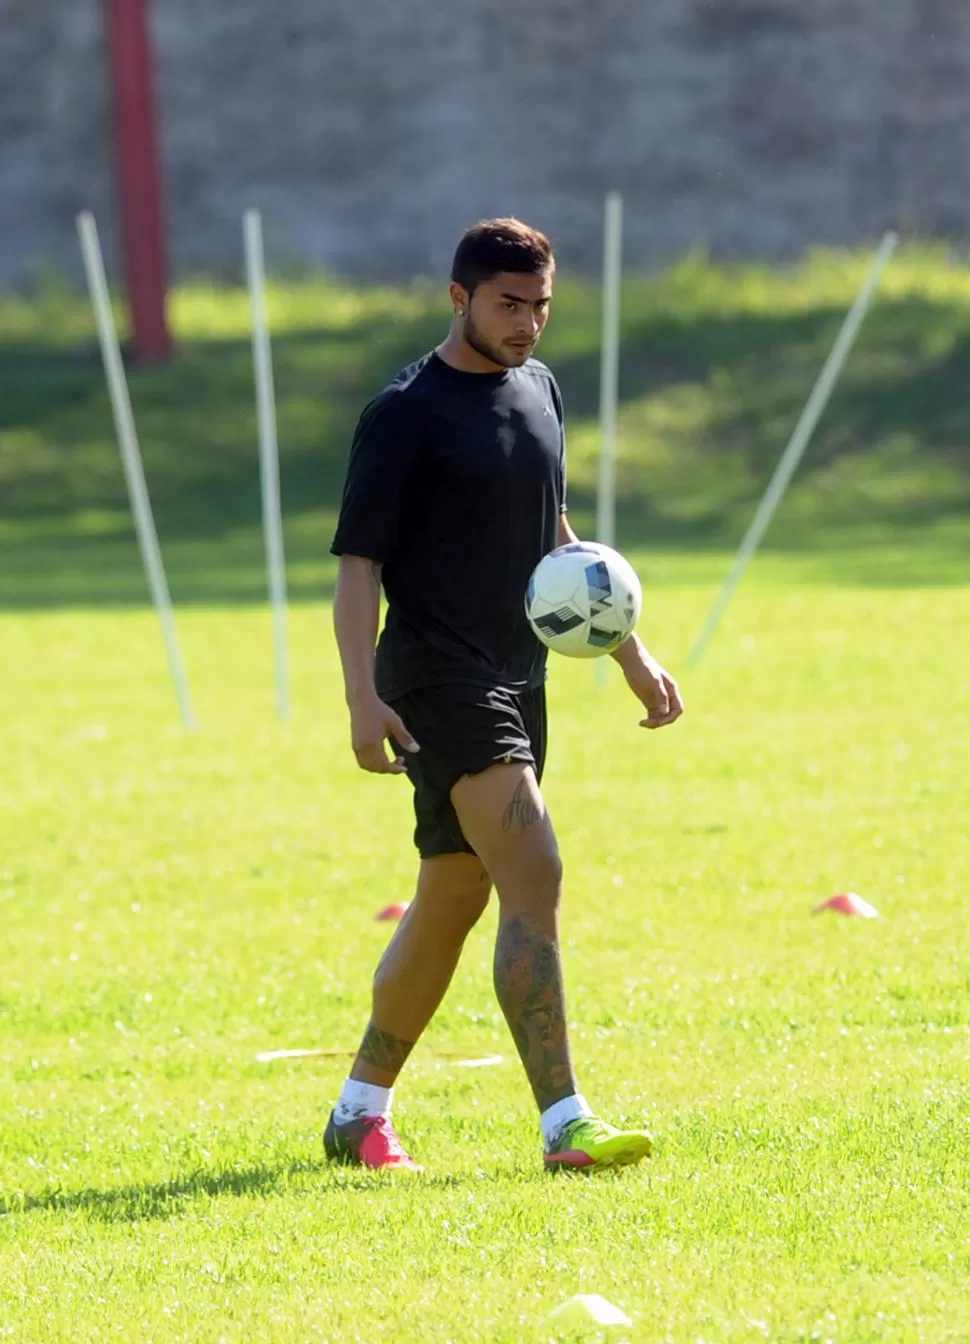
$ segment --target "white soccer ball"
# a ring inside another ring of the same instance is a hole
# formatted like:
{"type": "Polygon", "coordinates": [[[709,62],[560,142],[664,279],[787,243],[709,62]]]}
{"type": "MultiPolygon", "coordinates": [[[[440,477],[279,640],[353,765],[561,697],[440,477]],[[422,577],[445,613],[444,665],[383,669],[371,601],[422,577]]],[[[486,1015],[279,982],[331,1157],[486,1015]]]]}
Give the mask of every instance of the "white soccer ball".
{"type": "Polygon", "coordinates": [[[642,589],[636,574],[626,559],[616,551],[600,543],[576,542],[556,548],[542,559],[530,579],[525,600],[526,615],[537,638],[551,650],[570,657],[590,658],[612,653],[634,630],[642,610],[642,589]]]}

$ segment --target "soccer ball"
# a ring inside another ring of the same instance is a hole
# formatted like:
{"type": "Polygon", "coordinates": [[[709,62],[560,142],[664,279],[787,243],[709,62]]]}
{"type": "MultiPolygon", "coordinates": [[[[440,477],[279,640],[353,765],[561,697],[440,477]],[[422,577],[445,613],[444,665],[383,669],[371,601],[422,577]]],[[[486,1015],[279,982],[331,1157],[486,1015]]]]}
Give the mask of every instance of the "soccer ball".
{"type": "Polygon", "coordinates": [[[578,542],[561,546],[545,556],[536,568],[529,582],[525,602],[526,615],[537,638],[551,650],[570,657],[590,658],[612,653],[634,630],[642,609],[642,591],[637,575],[624,557],[607,546],[589,542],[578,542]]]}

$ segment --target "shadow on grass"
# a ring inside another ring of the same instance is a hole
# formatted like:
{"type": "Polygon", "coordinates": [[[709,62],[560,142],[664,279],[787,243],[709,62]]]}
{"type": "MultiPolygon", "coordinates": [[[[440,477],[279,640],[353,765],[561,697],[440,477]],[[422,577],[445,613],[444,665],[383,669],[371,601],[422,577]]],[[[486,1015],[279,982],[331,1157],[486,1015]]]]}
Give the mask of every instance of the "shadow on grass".
{"type": "MultiPolygon", "coordinates": [[[[129,1223],[174,1218],[189,1212],[196,1201],[244,1197],[277,1196],[291,1193],[295,1184],[302,1193],[348,1190],[376,1196],[397,1187],[391,1174],[332,1167],[322,1160],[300,1159],[286,1163],[217,1171],[202,1169],[167,1181],[102,1189],[90,1188],[73,1192],[54,1191],[38,1196],[0,1196],[0,1217],[42,1213],[80,1213],[94,1221],[108,1223],[129,1223]],[[318,1178],[309,1186],[304,1178],[318,1178]]],[[[448,1175],[420,1176],[422,1187],[446,1188],[461,1184],[460,1177],[448,1175]]]]}
{"type": "MultiPolygon", "coordinates": [[[[7,543],[9,550],[0,569],[0,610],[27,612],[35,610],[144,608],[152,602],[135,539],[126,520],[119,520],[124,531],[101,537],[69,537],[62,541],[28,538],[7,543]]],[[[161,543],[169,589],[175,607],[255,605],[267,602],[267,582],[262,539],[255,527],[221,538],[169,542],[163,535],[161,543]]],[[[323,522],[318,545],[306,540],[286,545],[288,598],[292,602],[328,603],[333,596],[337,563],[328,553],[332,525],[323,522]]]]}
{"type": "MultiPolygon", "coordinates": [[[[802,582],[877,588],[949,587],[970,583],[970,510],[958,507],[950,513],[935,507],[908,511],[904,522],[877,520],[832,526],[816,519],[796,523],[782,519],[751,565],[751,576],[768,573],[802,582]]],[[[118,519],[120,531],[103,536],[54,539],[48,536],[0,537],[0,612],[143,609],[150,606],[149,590],[129,520],[118,519]]],[[[161,540],[169,584],[175,608],[261,606],[268,601],[262,537],[257,527],[248,527],[219,538],[161,540]]],[[[750,515],[738,519],[734,529],[704,521],[675,525],[645,523],[641,509],[627,503],[619,510],[617,544],[628,553],[644,557],[648,583],[652,557],[662,561],[663,581],[669,587],[719,583],[726,573],[750,515]]],[[[333,598],[337,562],[328,549],[335,519],[333,510],[286,523],[287,595],[292,604],[325,605],[333,598]]],[[[573,491],[570,518],[579,535],[595,535],[595,512],[588,492],[573,491]]]]}
{"type": "MultiPolygon", "coordinates": [[[[908,296],[876,306],[792,488],[767,541],[775,552],[814,557],[822,544],[832,551],[831,578],[868,583],[955,582],[968,558],[950,522],[970,513],[970,461],[965,430],[966,387],[970,385],[970,319],[954,301],[908,296]],[[936,564],[941,527],[948,539],[936,564]]],[[[626,549],[659,548],[693,554],[735,549],[845,313],[833,303],[785,309],[678,310],[667,305],[630,312],[625,323],[621,391],[626,406],[618,541],[626,549]]],[[[91,347],[70,353],[32,335],[0,343],[0,606],[10,609],[145,605],[147,592],[132,533],[110,410],[97,352],[91,347]]],[[[265,599],[250,343],[232,339],[187,344],[169,366],[132,373],[132,397],[173,599],[180,604],[259,603],[265,599]]],[[[274,344],[289,592],[296,601],[327,601],[335,571],[328,552],[350,438],[361,407],[403,366],[434,345],[444,331],[440,304],[432,300],[405,319],[383,320],[364,309],[351,326],[285,333],[274,344]]],[[[571,424],[586,427],[596,412],[599,378],[598,311],[594,297],[561,315],[543,351],[562,383],[571,424]]],[[[595,456],[572,458],[570,494],[572,514],[588,535],[592,529],[595,456]]]]}

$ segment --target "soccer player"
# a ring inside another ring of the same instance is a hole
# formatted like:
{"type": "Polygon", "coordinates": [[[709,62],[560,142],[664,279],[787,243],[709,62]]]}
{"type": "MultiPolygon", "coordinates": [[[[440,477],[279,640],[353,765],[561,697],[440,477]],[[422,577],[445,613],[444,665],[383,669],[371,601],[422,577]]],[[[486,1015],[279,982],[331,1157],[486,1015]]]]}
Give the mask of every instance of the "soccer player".
{"type": "MultiPolygon", "coordinates": [[[[407,773],[413,786],[419,866],[416,895],[377,967],[370,1023],[323,1138],[328,1158],[366,1166],[415,1169],[391,1123],[392,1090],[400,1072],[448,989],[467,935],[484,911],[494,885],[500,905],[493,982],[538,1107],[547,1168],[598,1168],[635,1162],[651,1153],[649,1133],[620,1131],[596,1118],[577,1086],[568,1040],[558,930],[562,867],[555,833],[539,788],[546,750],[545,652],[525,620],[524,595],[531,572],[549,550],[577,539],[566,518],[563,410],[559,388],[548,367],[532,357],[549,315],[556,261],[546,236],[515,219],[495,219],[470,227],[457,245],[449,293],[455,315],[445,341],[402,372],[365,408],[355,434],[332,552],[340,557],[334,616],[356,758],[361,769],[381,775],[407,773]],[[381,588],[387,601],[386,621],[378,643],[381,588]]],[[[647,713],[641,725],[653,730],[672,723],[684,712],[677,685],[634,635],[613,654],[647,713]]]]}

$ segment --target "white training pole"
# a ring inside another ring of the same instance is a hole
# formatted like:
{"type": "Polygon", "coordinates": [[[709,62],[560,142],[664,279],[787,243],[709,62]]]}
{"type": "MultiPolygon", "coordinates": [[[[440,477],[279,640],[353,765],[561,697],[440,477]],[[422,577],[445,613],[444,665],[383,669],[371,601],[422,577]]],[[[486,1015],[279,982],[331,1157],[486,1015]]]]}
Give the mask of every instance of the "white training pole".
{"type": "MultiPolygon", "coordinates": [[[[621,194],[612,190],[605,197],[604,220],[602,318],[600,389],[601,448],[598,477],[596,539],[611,547],[615,545],[615,470],[618,405],[623,206],[621,194]]],[[[606,659],[597,661],[597,682],[602,686],[606,679],[606,659]]]]}
{"type": "Polygon", "coordinates": [[[788,444],[768,485],[731,568],[688,659],[688,666],[695,666],[705,651],[750,560],[754,554],[802,457],[848,358],[862,323],[871,305],[884,270],[900,239],[894,232],[886,232],[865,281],[848,313],[830,354],[819,376],[788,444]]]}
{"type": "Polygon", "coordinates": [[[123,362],[115,326],[96,222],[92,212],[83,212],[76,220],[89,289],[95,313],[101,351],[139,547],[149,586],[161,627],[184,726],[189,730],[196,727],[187,677],[180,650],[170,597],[147,489],[123,362]]]}
{"type": "Polygon", "coordinates": [[[600,406],[601,448],[598,478],[597,516],[597,540],[611,547],[615,544],[615,472],[620,330],[620,301],[622,258],[622,196],[617,192],[609,192],[605,200],[604,231],[600,406]]]}
{"type": "Polygon", "coordinates": [[[256,210],[247,210],[244,217],[244,235],[247,272],[251,303],[253,328],[252,341],[258,415],[262,507],[268,581],[273,617],[277,703],[278,717],[287,719],[290,711],[286,616],[286,586],[283,544],[275,397],[272,361],[265,293],[265,268],[261,214],[256,210]]]}

